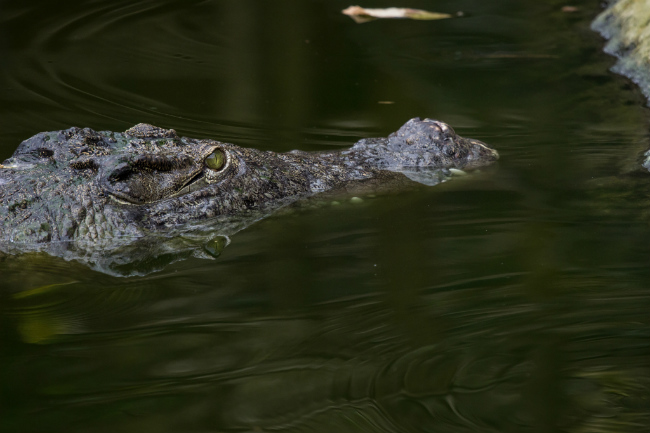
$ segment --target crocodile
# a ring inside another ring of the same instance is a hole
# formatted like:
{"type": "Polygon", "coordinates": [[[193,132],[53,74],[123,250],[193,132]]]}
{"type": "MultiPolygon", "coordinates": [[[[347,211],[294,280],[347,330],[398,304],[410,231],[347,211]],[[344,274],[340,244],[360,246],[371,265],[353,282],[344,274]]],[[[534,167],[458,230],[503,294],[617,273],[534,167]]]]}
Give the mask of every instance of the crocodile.
{"type": "Polygon", "coordinates": [[[228,236],[280,208],[302,199],[353,184],[409,178],[432,185],[449,177],[449,170],[469,170],[488,165],[498,160],[498,153],[481,141],[459,137],[448,124],[436,120],[413,118],[387,137],[362,139],[346,150],[314,152],[296,151],[281,153],[245,148],[216,140],[181,137],[173,130],[140,123],[122,133],[102,132],[74,127],[66,130],[40,133],[22,142],[13,155],[0,165],[0,250],[7,254],[38,251],[86,263],[105,272],[144,255],[172,253],[176,250],[189,250],[187,239],[202,238],[208,232],[228,236]]]}

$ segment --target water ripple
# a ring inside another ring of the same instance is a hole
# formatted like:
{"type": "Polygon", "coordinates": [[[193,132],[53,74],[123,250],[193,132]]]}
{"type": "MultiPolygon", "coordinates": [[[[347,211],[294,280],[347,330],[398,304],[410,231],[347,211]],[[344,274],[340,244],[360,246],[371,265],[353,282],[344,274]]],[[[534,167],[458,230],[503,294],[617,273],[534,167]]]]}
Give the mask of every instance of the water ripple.
{"type": "MultiPolygon", "coordinates": [[[[26,67],[10,69],[6,71],[20,70],[22,74],[6,77],[14,95],[48,106],[52,115],[57,116],[66,125],[83,123],[79,126],[97,125],[97,118],[130,123],[167,117],[170,125],[202,123],[210,125],[218,125],[205,110],[196,111],[199,117],[185,114],[192,111],[180,106],[173,87],[164,83],[185,82],[188,91],[196,93],[197,89],[186,78],[188,74],[209,76],[215,70],[196,61],[186,62],[196,57],[193,53],[207,53],[206,40],[198,41],[194,21],[209,18],[201,13],[207,7],[200,2],[167,1],[163,2],[144,1],[144,2],[95,3],[85,7],[56,9],[49,20],[36,26],[31,16],[43,12],[37,8],[20,10],[3,16],[5,25],[29,31],[29,41],[20,41],[23,45],[11,47],[8,53],[12,62],[25,63],[26,67]],[[142,83],[127,82],[127,76],[134,77],[144,63],[149,65],[142,75],[142,83]],[[62,120],[66,110],[79,110],[86,113],[85,118],[76,114],[74,121],[62,120]],[[138,37],[147,40],[146,44],[138,43],[138,37]],[[86,49],[89,42],[95,46],[93,50],[86,49]],[[81,77],[93,77],[91,83],[81,77]]],[[[219,42],[212,45],[214,56],[219,57],[219,42]]],[[[213,7],[208,5],[209,15],[215,12],[213,7]]],[[[187,104],[187,98],[183,98],[183,104],[187,104]]]]}

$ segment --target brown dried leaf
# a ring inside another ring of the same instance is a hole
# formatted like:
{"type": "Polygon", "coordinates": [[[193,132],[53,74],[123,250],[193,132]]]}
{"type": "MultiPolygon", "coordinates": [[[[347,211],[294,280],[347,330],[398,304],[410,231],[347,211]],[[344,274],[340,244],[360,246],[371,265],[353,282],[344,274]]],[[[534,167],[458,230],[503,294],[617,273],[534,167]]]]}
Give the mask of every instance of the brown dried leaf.
{"type": "Polygon", "coordinates": [[[454,16],[450,14],[433,12],[424,10],[405,8],[395,8],[373,9],[363,8],[359,6],[350,6],[342,11],[342,13],[349,16],[358,23],[362,23],[374,20],[380,18],[406,18],[420,20],[435,20],[451,18],[454,16]]]}
{"type": "Polygon", "coordinates": [[[574,6],[563,6],[561,10],[563,11],[561,12],[569,13],[578,12],[579,10],[579,8],[574,6]]]}

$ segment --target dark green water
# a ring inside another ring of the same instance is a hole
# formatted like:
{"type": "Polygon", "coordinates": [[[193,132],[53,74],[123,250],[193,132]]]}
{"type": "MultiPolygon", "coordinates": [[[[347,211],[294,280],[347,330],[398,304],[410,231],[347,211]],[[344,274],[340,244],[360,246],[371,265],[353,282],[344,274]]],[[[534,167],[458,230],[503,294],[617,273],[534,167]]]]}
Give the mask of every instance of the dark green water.
{"type": "Polygon", "coordinates": [[[467,18],[437,22],[381,21],[358,25],[339,12],[350,4],[335,0],[1,1],[0,9],[0,160],[9,157],[19,142],[40,131],[80,126],[122,131],[138,122],[149,122],[193,137],[209,137],[274,151],[337,149],[364,137],[388,134],[412,116],[427,116],[447,121],[462,135],[483,140],[499,150],[502,159],[495,168],[431,188],[271,217],[237,234],[218,260],[187,259],[144,277],[118,278],[94,272],[83,265],[41,255],[9,257],[0,263],[0,431],[5,432],[573,432],[648,432],[650,421],[650,175],[638,169],[639,154],[649,146],[646,102],[626,80],[607,72],[615,60],[601,53],[602,41],[588,27],[600,6],[594,1],[574,1],[580,12],[564,14],[561,1],[513,0],[412,1],[405,5],[378,0],[366,7],[410,6],[446,12],[466,11],[467,18]]]}

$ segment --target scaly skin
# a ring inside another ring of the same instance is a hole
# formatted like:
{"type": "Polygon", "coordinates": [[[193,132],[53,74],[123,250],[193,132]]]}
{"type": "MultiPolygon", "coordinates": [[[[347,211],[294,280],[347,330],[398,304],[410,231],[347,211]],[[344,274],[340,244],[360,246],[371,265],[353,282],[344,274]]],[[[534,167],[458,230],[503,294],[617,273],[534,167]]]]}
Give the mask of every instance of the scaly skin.
{"type": "Polygon", "coordinates": [[[461,138],[446,124],[428,119],[412,119],[398,131],[385,138],[362,140],[346,151],[311,153],[296,151],[281,154],[244,148],[213,140],[199,140],[178,137],[175,131],[139,124],[123,133],[104,132],[75,128],[62,131],[40,133],[20,144],[14,155],[0,165],[0,250],[15,252],[41,250],[71,258],[78,258],[92,251],[111,251],[154,233],[182,233],[184,229],[204,221],[218,221],[240,215],[262,215],[299,199],[340,187],[348,183],[380,178],[390,172],[412,172],[418,170],[457,168],[470,169],[491,164],[499,155],[480,141],[461,138]],[[206,161],[213,153],[221,157],[219,166],[209,167],[206,161]]]}

